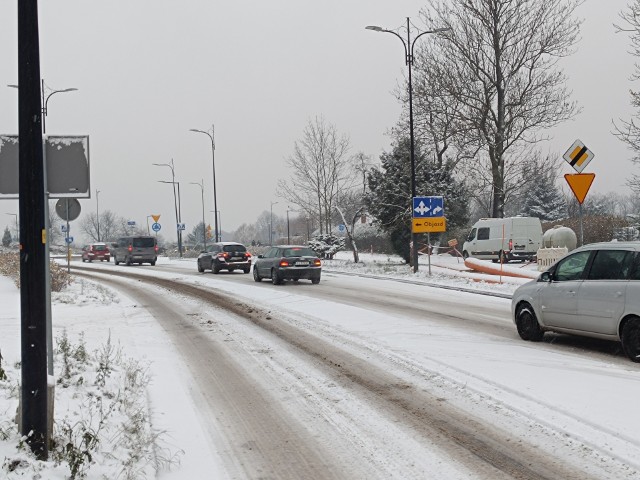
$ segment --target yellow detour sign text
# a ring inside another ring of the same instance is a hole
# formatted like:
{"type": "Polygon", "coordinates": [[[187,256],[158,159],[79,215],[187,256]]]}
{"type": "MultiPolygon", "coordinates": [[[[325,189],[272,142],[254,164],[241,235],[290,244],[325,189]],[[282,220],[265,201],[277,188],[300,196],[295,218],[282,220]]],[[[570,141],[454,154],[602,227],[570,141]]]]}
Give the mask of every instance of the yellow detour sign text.
{"type": "Polygon", "coordinates": [[[151,216],[156,224],[159,221],[160,217],[160,215],[151,215],[151,216]]]}
{"type": "Polygon", "coordinates": [[[595,178],[595,173],[588,173],[586,174],[565,174],[564,176],[579,203],[582,204],[595,178]]]}
{"type": "Polygon", "coordinates": [[[446,221],[445,217],[435,217],[431,218],[412,218],[412,233],[423,233],[442,232],[446,232],[446,221]]]}

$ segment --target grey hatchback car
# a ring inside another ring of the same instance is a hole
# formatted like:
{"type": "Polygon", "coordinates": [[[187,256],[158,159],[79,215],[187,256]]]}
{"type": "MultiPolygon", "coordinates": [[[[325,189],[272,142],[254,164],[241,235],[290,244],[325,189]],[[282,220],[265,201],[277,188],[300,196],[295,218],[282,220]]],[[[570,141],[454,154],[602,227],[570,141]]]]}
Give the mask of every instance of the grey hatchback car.
{"type": "Polygon", "coordinates": [[[624,353],[634,362],[640,362],[640,242],[608,242],[587,245],[574,250],[540,275],[539,279],[525,284],[516,289],[512,298],[512,314],[518,333],[523,340],[540,341],[546,331],[578,335],[622,342],[624,353]]]}
{"type": "Polygon", "coordinates": [[[308,247],[295,245],[280,246],[270,247],[264,255],[259,255],[254,264],[253,272],[254,281],[259,282],[264,278],[270,278],[274,285],[282,284],[284,280],[293,280],[308,279],[314,284],[319,284],[321,276],[321,261],[318,257],[315,251],[308,247]]]}

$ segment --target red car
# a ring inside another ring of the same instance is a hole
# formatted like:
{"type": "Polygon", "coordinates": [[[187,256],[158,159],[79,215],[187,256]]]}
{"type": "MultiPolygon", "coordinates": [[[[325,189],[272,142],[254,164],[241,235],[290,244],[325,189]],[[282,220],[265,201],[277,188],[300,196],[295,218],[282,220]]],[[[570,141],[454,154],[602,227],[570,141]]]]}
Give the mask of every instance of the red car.
{"type": "Polygon", "coordinates": [[[108,247],[105,243],[94,243],[84,247],[82,253],[82,262],[87,262],[85,261],[91,262],[95,260],[105,261],[110,262],[110,251],[108,247]]]}

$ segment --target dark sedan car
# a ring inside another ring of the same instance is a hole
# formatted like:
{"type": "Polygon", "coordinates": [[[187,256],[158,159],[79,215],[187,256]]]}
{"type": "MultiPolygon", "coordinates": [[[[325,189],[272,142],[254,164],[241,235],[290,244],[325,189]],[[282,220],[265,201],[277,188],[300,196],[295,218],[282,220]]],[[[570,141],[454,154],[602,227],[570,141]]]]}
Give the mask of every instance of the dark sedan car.
{"type": "Polygon", "coordinates": [[[271,247],[264,255],[259,255],[254,264],[253,275],[255,281],[259,282],[264,278],[270,278],[274,285],[280,284],[285,280],[291,280],[308,279],[314,284],[319,284],[321,276],[321,262],[316,253],[308,247],[291,245],[271,247]]]}
{"type": "Polygon", "coordinates": [[[206,251],[202,252],[197,259],[197,265],[198,271],[202,273],[206,269],[210,269],[216,274],[223,270],[231,272],[235,270],[241,270],[245,273],[249,273],[251,266],[251,255],[243,244],[235,242],[218,242],[208,247],[206,251]]]}

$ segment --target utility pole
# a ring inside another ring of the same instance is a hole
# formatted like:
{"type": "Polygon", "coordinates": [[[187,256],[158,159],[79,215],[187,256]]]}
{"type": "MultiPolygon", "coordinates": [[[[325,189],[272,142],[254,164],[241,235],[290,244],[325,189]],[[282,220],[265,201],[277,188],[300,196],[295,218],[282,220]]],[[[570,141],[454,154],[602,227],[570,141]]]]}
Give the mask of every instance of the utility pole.
{"type": "Polygon", "coordinates": [[[21,346],[21,431],[36,457],[41,460],[48,459],[47,404],[47,346],[46,307],[47,297],[45,275],[47,233],[45,215],[45,183],[43,155],[41,87],[39,48],[38,0],[21,0],[18,4],[18,56],[19,102],[19,184],[20,250],[21,346]]]}

